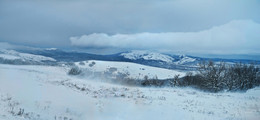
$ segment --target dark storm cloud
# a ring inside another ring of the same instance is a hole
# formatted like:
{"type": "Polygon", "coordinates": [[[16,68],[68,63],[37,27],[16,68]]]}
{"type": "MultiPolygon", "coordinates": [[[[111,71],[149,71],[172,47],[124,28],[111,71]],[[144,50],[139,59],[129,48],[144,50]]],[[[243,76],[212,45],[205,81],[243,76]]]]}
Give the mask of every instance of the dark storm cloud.
{"type": "MultiPolygon", "coordinates": [[[[215,26],[219,26],[228,23],[233,20],[247,19],[259,23],[260,19],[259,13],[260,9],[260,2],[257,0],[141,0],[60,0],[8,0],[0,0],[0,41],[38,46],[65,47],[70,47],[70,42],[69,38],[73,36],[90,35],[94,33],[101,33],[109,35],[126,34],[156,33],[183,32],[198,32],[210,29],[215,26]]],[[[125,42],[123,40],[119,42],[125,42]]]]}

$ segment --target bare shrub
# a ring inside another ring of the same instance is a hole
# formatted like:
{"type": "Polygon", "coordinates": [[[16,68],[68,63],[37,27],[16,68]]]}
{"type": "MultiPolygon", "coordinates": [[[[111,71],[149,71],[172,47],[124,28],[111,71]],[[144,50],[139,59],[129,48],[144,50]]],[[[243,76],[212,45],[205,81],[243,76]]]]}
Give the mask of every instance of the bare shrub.
{"type": "Polygon", "coordinates": [[[89,67],[93,67],[96,63],[94,61],[90,63],[89,66],[89,67]]]}
{"type": "Polygon", "coordinates": [[[71,68],[68,73],[70,75],[78,75],[82,73],[82,71],[77,67],[75,66],[71,68]]]}
{"type": "Polygon", "coordinates": [[[179,85],[181,86],[195,86],[195,87],[200,89],[205,90],[212,92],[216,92],[224,90],[232,91],[241,90],[247,90],[256,86],[259,86],[260,84],[259,66],[255,64],[245,64],[239,63],[228,65],[227,65],[223,62],[216,64],[214,62],[210,61],[208,62],[203,62],[199,64],[198,73],[194,75],[190,74],[192,73],[188,73],[182,78],[183,80],[182,84],[179,85]]]}

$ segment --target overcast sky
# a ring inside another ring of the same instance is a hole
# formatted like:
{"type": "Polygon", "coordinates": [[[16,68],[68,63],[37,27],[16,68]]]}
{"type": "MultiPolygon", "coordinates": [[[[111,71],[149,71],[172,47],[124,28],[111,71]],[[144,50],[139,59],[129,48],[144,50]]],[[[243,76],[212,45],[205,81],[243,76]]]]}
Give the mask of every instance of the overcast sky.
{"type": "Polygon", "coordinates": [[[260,0],[40,0],[0,0],[0,42],[6,42],[18,44],[46,47],[56,47],[94,49],[98,50],[105,49],[146,49],[150,50],[196,52],[201,53],[259,53],[260,49],[260,19],[260,0]]]}

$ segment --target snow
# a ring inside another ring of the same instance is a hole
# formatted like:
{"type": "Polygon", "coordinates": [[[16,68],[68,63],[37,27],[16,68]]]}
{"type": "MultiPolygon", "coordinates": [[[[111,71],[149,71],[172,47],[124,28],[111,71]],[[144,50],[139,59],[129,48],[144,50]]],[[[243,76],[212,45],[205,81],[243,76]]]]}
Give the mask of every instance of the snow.
{"type": "Polygon", "coordinates": [[[133,51],[126,53],[121,53],[121,56],[123,56],[128,59],[135,60],[141,59],[148,60],[156,60],[165,62],[169,63],[173,63],[171,62],[175,59],[167,55],[160,54],[160,53],[145,51],[137,50],[133,50],[133,51]]]}
{"type": "Polygon", "coordinates": [[[100,72],[104,72],[108,70],[110,68],[115,68],[117,69],[116,72],[124,73],[128,73],[130,74],[129,77],[131,78],[138,79],[142,79],[145,77],[143,76],[148,76],[149,78],[153,78],[157,77],[158,79],[162,79],[173,78],[174,76],[179,74],[180,76],[181,77],[185,75],[185,72],[183,72],[175,70],[171,70],[162,68],[147,66],[139,64],[127,62],[122,62],[106,61],[91,60],[87,61],[81,61],[85,64],[81,65],[79,61],[75,63],[79,68],[83,68],[87,69],[91,71],[100,72]],[[94,62],[95,63],[93,66],[89,66],[94,62]]]}
{"type": "Polygon", "coordinates": [[[47,57],[39,55],[35,55],[27,53],[24,53],[18,52],[14,50],[0,50],[0,57],[4,59],[12,60],[16,59],[20,59],[24,61],[34,61],[38,62],[45,61],[56,61],[56,60],[50,57],[47,57]]]}
{"type": "Polygon", "coordinates": [[[125,58],[132,60],[140,60],[138,59],[151,60],[160,61],[168,63],[172,64],[170,63],[173,63],[179,65],[189,63],[196,61],[196,59],[194,58],[189,57],[185,55],[181,55],[178,57],[182,59],[179,60],[174,62],[172,62],[176,59],[172,57],[164,54],[154,52],[138,50],[132,50],[132,51],[125,53],[123,53],[119,54],[125,58]]]}
{"type": "Polygon", "coordinates": [[[255,120],[260,118],[260,88],[255,88],[243,93],[231,93],[227,92],[221,93],[210,93],[202,92],[189,88],[148,88],[132,87],[99,82],[93,80],[66,75],[69,68],[63,67],[46,66],[24,65],[20,66],[14,65],[6,65],[0,64],[0,120],[30,120],[30,119],[45,120],[54,119],[59,120],[63,119],[72,120],[90,119],[95,120],[111,119],[116,120],[145,120],[143,119],[156,120],[160,119],[169,120],[175,119],[182,120],[205,120],[242,119],[255,120]],[[20,110],[24,110],[23,114],[18,114],[20,110]]]}
{"type": "Polygon", "coordinates": [[[189,57],[185,55],[181,55],[180,58],[182,59],[173,63],[177,64],[181,64],[190,63],[196,61],[196,59],[189,57]]]}
{"type": "Polygon", "coordinates": [[[8,60],[12,60],[19,59],[21,58],[13,55],[4,54],[0,54],[0,58],[1,58],[8,60]]]}
{"type": "Polygon", "coordinates": [[[50,50],[48,51],[57,50],[57,48],[56,48],[47,48],[44,50],[50,50]]]}

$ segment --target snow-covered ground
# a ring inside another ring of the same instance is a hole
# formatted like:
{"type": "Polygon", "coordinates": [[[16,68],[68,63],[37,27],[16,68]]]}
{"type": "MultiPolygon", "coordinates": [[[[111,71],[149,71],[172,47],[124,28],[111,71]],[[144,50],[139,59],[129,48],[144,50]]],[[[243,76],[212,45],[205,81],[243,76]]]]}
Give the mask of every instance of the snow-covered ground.
{"type": "Polygon", "coordinates": [[[196,59],[194,58],[189,57],[185,55],[181,55],[178,57],[182,58],[178,61],[174,62],[176,64],[181,64],[190,63],[196,61],[196,59]]]}
{"type": "Polygon", "coordinates": [[[162,119],[165,120],[181,119],[186,120],[227,120],[238,120],[242,119],[253,120],[258,120],[260,117],[260,88],[255,88],[243,93],[210,93],[202,92],[189,88],[142,88],[125,86],[99,82],[93,80],[71,76],[67,75],[68,68],[64,67],[21,65],[6,65],[0,64],[0,120],[23,120],[27,119],[38,120],[84,120],[88,119],[95,120],[147,120],[145,119],[154,120],[162,119]]]}
{"type": "Polygon", "coordinates": [[[183,65],[187,63],[191,63],[197,60],[194,58],[189,57],[185,55],[180,55],[176,60],[174,57],[168,56],[170,55],[160,53],[147,51],[141,50],[134,50],[127,52],[119,54],[125,58],[132,60],[141,60],[139,59],[147,60],[164,62],[170,64],[183,65]]]}
{"type": "Polygon", "coordinates": [[[136,79],[142,79],[145,77],[143,76],[148,76],[149,78],[153,78],[157,77],[159,79],[163,79],[172,78],[176,75],[180,75],[180,77],[184,76],[185,74],[185,72],[178,71],[176,70],[172,70],[161,68],[154,67],[148,66],[143,65],[134,63],[126,62],[105,61],[92,60],[87,61],[78,62],[74,63],[80,68],[84,68],[95,72],[102,72],[107,71],[112,68],[115,74],[119,72],[122,73],[126,73],[130,75],[128,77],[136,79]]]}
{"type": "Polygon", "coordinates": [[[143,59],[146,60],[156,60],[165,62],[170,63],[175,59],[171,57],[170,56],[154,52],[147,51],[137,50],[133,50],[130,52],[119,54],[125,58],[133,60],[143,59]]]}
{"type": "Polygon", "coordinates": [[[35,55],[27,53],[24,53],[18,52],[14,50],[12,50],[0,49],[0,58],[8,60],[12,60],[19,59],[23,61],[33,61],[37,62],[46,61],[56,61],[56,60],[52,58],[39,55],[35,55]]]}

